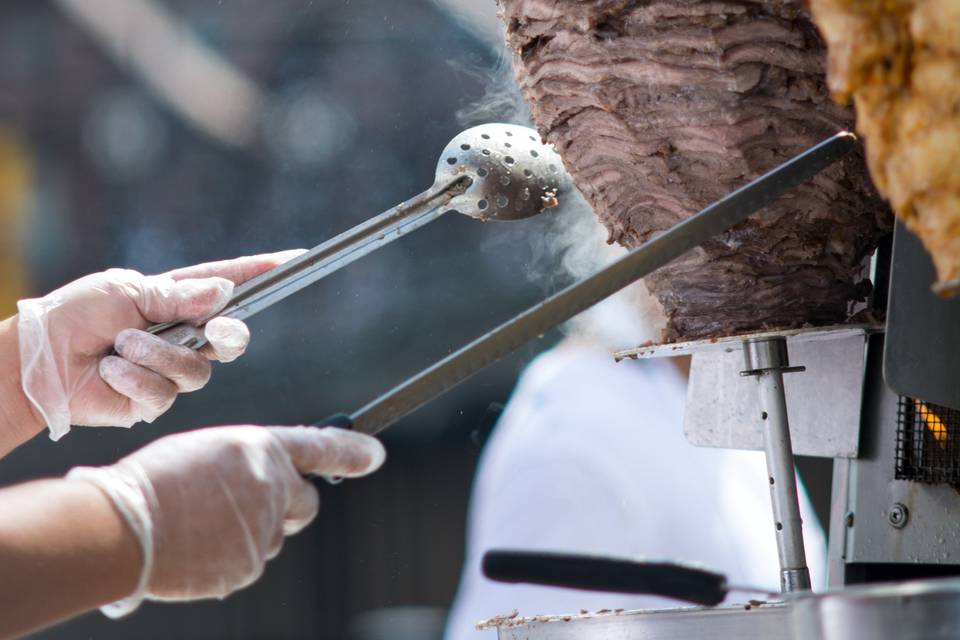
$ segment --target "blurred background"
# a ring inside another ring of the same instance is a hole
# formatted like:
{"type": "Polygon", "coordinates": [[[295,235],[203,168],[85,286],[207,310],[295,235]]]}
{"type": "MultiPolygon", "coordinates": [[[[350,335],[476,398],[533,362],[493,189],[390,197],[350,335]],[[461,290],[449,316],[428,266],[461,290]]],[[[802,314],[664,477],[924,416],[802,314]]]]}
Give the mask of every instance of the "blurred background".
{"type": "MultiPolygon", "coordinates": [[[[151,273],[202,261],[315,244],[429,187],[441,148],[468,123],[456,115],[483,98],[502,55],[493,2],[435,3],[430,0],[232,0],[225,2],[117,0],[6,0],[0,11],[0,311],[12,315],[16,299],[41,294],[82,275],[117,265],[151,273]]],[[[73,465],[107,463],[163,434],[219,423],[306,424],[365,402],[542,297],[555,283],[535,276],[549,260],[538,240],[550,223],[544,220],[484,224],[452,214],[251,320],[252,345],[245,359],[219,367],[205,391],[183,397],[163,419],[136,429],[76,429],[57,445],[42,435],[0,463],[0,485],[63,472],[73,465]]],[[[318,522],[289,542],[259,583],[225,601],[191,605],[146,605],[129,618],[114,623],[95,613],[37,636],[43,638],[402,638],[438,635],[459,576],[468,490],[477,456],[523,363],[536,347],[476,378],[384,433],[391,464],[377,477],[321,489],[324,506],[318,522]]]]}
{"type": "MultiPolygon", "coordinates": [[[[503,44],[493,0],[220,0],[5,0],[0,12],[0,312],[12,315],[16,299],[41,294],[82,275],[110,267],[128,267],[148,274],[203,261],[316,244],[429,187],[440,150],[461,128],[491,117],[518,119],[510,98],[495,91],[504,76],[503,44]]],[[[302,424],[365,402],[566,283],[554,267],[561,258],[549,240],[558,223],[550,217],[489,225],[451,214],[250,320],[253,341],[246,357],[228,366],[218,365],[207,389],[184,397],[158,422],[135,429],[76,429],[57,445],[40,435],[0,463],[0,485],[66,472],[73,465],[108,463],[164,434],[218,423],[302,424]]],[[[181,605],[144,604],[134,615],[114,623],[96,612],[36,636],[40,638],[277,638],[430,640],[439,636],[460,572],[469,486],[479,453],[523,364],[557,338],[549,336],[450,392],[384,433],[390,463],[375,477],[322,488],[323,511],[317,522],[292,539],[257,584],[221,602],[181,605]]]]}

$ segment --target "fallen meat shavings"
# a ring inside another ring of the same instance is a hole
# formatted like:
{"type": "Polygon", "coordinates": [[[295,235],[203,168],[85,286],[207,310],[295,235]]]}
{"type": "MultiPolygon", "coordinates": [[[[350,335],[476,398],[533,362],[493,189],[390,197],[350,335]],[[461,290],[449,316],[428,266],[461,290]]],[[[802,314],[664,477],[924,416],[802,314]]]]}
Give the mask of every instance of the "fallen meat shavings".
{"type": "Polygon", "coordinates": [[[507,626],[512,622],[516,621],[519,616],[519,611],[515,609],[509,613],[495,616],[486,620],[478,622],[474,627],[478,630],[483,630],[505,626],[507,626]]]}

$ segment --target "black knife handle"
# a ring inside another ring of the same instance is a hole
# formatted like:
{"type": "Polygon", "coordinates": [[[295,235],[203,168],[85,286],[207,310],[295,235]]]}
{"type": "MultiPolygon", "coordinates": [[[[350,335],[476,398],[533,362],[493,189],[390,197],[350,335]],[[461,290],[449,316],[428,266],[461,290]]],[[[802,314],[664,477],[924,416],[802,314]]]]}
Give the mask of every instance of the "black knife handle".
{"type": "Polygon", "coordinates": [[[725,576],[705,569],[673,562],[649,562],[599,556],[535,551],[493,550],[485,553],[482,563],[484,575],[495,581],[513,583],[525,583],[585,590],[661,596],[702,605],[713,606],[723,601],[728,592],[725,576]]]}

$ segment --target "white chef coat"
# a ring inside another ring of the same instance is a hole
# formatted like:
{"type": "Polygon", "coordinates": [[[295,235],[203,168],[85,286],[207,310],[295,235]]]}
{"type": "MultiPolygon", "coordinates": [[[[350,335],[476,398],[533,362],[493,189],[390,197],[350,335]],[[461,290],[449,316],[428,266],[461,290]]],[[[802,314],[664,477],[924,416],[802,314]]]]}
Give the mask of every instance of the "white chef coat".
{"type": "MultiPolygon", "coordinates": [[[[606,349],[568,342],[538,357],[525,371],[482,456],[474,484],[469,512],[466,560],[458,593],[447,624],[446,640],[495,637],[495,632],[474,629],[475,622],[517,609],[523,615],[577,613],[581,610],[626,609],[681,606],[675,601],[655,597],[579,591],[527,585],[506,585],[487,580],[479,570],[484,551],[495,548],[554,550],[618,555],[697,562],[726,574],[731,583],[779,589],[779,569],[765,463],[763,453],[693,447],[681,431],[686,384],[682,375],[666,360],[615,363],[606,349]]],[[[801,508],[807,556],[814,586],[825,583],[825,535],[801,486],[801,508]]],[[[742,602],[756,594],[733,594],[733,600],[742,602]]]]}

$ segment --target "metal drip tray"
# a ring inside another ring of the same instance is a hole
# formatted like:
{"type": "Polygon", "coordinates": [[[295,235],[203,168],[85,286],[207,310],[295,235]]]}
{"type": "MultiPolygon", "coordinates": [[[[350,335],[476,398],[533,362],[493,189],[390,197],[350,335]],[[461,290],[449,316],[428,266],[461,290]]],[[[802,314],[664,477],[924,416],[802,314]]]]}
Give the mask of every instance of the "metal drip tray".
{"type": "Polygon", "coordinates": [[[944,640],[960,637],[960,580],[954,578],[854,587],[815,594],[788,595],[785,602],[759,603],[712,608],[697,607],[559,616],[500,617],[483,624],[480,628],[497,629],[499,640],[729,640],[737,639],[792,640],[944,640]]]}
{"type": "Polygon", "coordinates": [[[866,339],[870,334],[883,331],[883,325],[863,324],[764,332],[690,342],[644,346],[616,353],[617,360],[692,355],[684,423],[685,436],[693,445],[734,449],[763,450],[762,422],[757,414],[756,381],[739,375],[745,369],[742,345],[746,341],[777,337],[786,337],[791,365],[804,366],[807,370],[783,376],[794,454],[835,458],[853,458],[858,454],[861,405],[866,339]]]}
{"type": "Polygon", "coordinates": [[[791,602],[793,635],[796,640],[816,639],[828,640],[952,640],[960,637],[960,580],[953,578],[888,584],[857,586],[822,594],[801,597],[791,602]]]}

